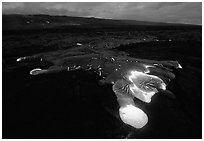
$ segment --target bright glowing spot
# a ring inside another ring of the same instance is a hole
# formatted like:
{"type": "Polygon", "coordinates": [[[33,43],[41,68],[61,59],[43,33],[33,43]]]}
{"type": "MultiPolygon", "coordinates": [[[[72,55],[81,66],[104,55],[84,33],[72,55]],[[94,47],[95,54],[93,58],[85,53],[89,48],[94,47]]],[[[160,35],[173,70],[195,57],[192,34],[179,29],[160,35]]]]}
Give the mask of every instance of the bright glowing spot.
{"type": "Polygon", "coordinates": [[[16,61],[19,62],[17,61],[21,61],[21,58],[18,58],[16,61]]]}
{"type": "Polygon", "coordinates": [[[114,61],[116,60],[112,57],[111,60],[114,61]]]}
{"type": "Polygon", "coordinates": [[[151,67],[155,67],[155,66],[143,64],[144,67],[147,68],[151,67]]]}
{"type": "Polygon", "coordinates": [[[47,72],[47,70],[43,70],[39,68],[35,68],[37,69],[34,69],[30,71],[30,75],[36,75],[41,74],[45,72],[47,72]]]}
{"type": "Polygon", "coordinates": [[[165,83],[162,83],[160,87],[160,89],[165,90],[166,90],[166,86],[165,83]]]}
{"type": "Polygon", "coordinates": [[[148,116],[140,109],[133,105],[127,105],[123,107],[120,107],[119,112],[121,120],[125,123],[135,128],[141,128],[145,126],[147,124],[148,120],[148,116]]]}
{"type": "Polygon", "coordinates": [[[150,73],[149,69],[147,68],[154,67],[156,66],[148,65],[143,64],[143,66],[147,69],[145,69],[144,73],[150,73]]]}
{"type": "Polygon", "coordinates": [[[81,43],[77,43],[76,45],[81,46],[82,44],[81,43]]]}
{"type": "Polygon", "coordinates": [[[128,78],[130,82],[132,82],[133,83],[129,85],[130,90],[135,97],[143,101],[144,102],[150,103],[151,102],[151,98],[154,94],[158,92],[156,88],[156,87],[164,90],[166,89],[166,85],[163,81],[163,80],[156,76],[147,74],[142,72],[136,71],[130,71],[131,75],[128,78]],[[155,81],[159,84],[151,84],[151,82],[144,82],[147,81],[151,81],[153,80],[155,81]],[[142,87],[145,89],[143,89],[139,88],[142,87]],[[157,85],[159,86],[154,86],[157,85]],[[139,85],[140,87],[138,87],[139,85]],[[147,84],[144,84],[145,83],[147,84]]]}
{"type": "Polygon", "coordinates": [[[18,62],[26,59],[26,57],[21,57],[16,60],[18,62]]]}
{"type": "Polygon", "coordinates": [[[178,63],[178,68],[182,68],[183,67],[179,64],[178,63]]]}
{"type": "Polygon", "coordinates": [[[80,69],[82,67],[80,66],[79,66],[74,69],[80,69]]]}

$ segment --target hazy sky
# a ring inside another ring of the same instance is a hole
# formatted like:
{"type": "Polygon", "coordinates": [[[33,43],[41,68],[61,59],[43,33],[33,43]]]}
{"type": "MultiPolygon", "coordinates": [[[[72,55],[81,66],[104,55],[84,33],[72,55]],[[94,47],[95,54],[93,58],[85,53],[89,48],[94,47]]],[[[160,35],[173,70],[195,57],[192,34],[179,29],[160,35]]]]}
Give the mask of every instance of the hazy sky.
{"type": "Polygon", "coordinates": [[[175,3],[171,2],[114,2],[74,2],[60,3],[56,2],[50,3],[47,2],[45,3],[36,2],[32,3],[12,2],[6,3],[5,1],[2,5],[3,14],[38,14],[61,15],[73,16],[90,17],[99,17],[103,18],[122,19],[127,19],[145,21],[168,22],[187,23],[198,24],[202,24],[202,2],[194,2],[196,3],[190,2],[182,2],[184,3],[178,2],[175,3]]]}

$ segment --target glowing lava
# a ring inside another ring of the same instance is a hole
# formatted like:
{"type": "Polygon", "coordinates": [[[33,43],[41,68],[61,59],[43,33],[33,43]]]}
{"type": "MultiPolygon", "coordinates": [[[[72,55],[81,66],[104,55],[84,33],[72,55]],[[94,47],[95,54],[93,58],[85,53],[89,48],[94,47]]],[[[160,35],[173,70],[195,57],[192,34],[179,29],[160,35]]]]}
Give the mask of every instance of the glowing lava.
{"type": "Polygon", "coordinates": [[[141,128],[145,126],[148,122],[148,118],[146,114],[140,109],[136,106],[133,99],[136,98],[144,102],[149,103],[151,102],[151,98],[160,90],[166,90],[166,86],[171,80],[175,78],[174,70],[183,67],[176,61],[160,61],[143,59],[135,58],[130,57],[127,53],[123,52],[114,51],[99,49],[93,49],[94,46],[84,45],[77,43],[77,47],[71,48],[69,49],[50,52],[36,54],[31,56],[21,57],[15,60],[18,62],[27,61],[33,61],[48,62],[52,64],[51,66],[46,69],[37,68],[30,71],[30,75],[37,75],[42,74],[55,73],[63,71],[74,71],[80,69],[86,71],[93,71],[99,75],[102,79],[100,80],[101,84],[113,84],[112,88],[117,98],[117,100],[120,106],[119,111],[120,117],[123,122],[135,128],[141,128]]]}
{"type": "Polygon", "coordinates": [[[36,75],[41,74],[47,72],[47,70],[43,70],[39,68],[35,68],[37,69],[34,69],[30,71],[30,75],[36,75]]]}
{"type": "Polygon", "coordinates": [[[125,123],[132,126],[133,127],[138,129],[144,127],[148,122],[148,117],[142,110],[137,107],[133,105],[127,105],[123,107],[120,107],[119,112],[121,120],[125,123]]]}
{"type": "Polygon", "coordinates": [[[142,72],[136,71],[132,71],[129,73],[132,73],[128,76],[128,80],[132,83],[129,86],[129,88],[132,93],[132,95],[141,100],[144,102],[150,103],[151,102],[151,98],[154,94],[158,92],[157,88],[158,89],[166,90],[166,85],[163,81],[163,80],[156,76],[147,74],[142,72]]]}
{"type": "Polygon", "coordinates": [[[116,81],[112,88],[115,93],[117,97],[117,100],[120,106],[119,111],[120,117],[123,122],[133,127],[138,129],[144,127],[148,122],[148,117],[146,113],[137,107],[136,107],[133,99],[135,97],[139,99],[144,102],[149,103],[151,102],[151,98],[154,94],[158,92],[157,88],[158,89],[166,90],[166,85],[163,81],[163,80],[156,76],[147,74],[147,72],[149,72],[148,68],[144,73],[136,70],[130,71],[126,77],[128,79],[123,79],[116,81]]]}

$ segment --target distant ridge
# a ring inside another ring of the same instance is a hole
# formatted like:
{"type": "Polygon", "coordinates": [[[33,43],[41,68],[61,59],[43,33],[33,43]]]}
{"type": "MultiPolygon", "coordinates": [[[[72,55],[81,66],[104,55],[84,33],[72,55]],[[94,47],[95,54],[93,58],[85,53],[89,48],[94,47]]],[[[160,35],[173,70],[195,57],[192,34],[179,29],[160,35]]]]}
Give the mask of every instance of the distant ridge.
{"type": "Polygon", "coordinates": [[[2,15],[2,24],[3,30],[24,30],[45,29],[61,28],[70,27],[78,27],[99,28],[122,27],[149,26],[197,26],[195,25],[183,24],[171,23],[151,22],[142,21],[128,20],[124,20],[106,19],[91,17],[81,17],[61,16],[40,15],[26,15],[14,14],[10,14],[8,15],[2,15]]]}

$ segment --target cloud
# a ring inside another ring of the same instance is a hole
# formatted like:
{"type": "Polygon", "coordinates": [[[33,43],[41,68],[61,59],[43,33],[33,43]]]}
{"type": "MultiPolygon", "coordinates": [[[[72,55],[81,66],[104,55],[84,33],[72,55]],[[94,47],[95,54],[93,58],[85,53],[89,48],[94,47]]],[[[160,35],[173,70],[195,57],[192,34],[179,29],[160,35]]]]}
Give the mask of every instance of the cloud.
{"type": "Polygon", "coordinates": [[[2,6],[3,11],[7,10],[11,10],[16,8],[23,7],[23,3],[15,2],[11,2],[13,3],[3,3],[2,6]]]}
{"type": "Polygon", "coordinates": [[[77,16],[81,16],[85,17],[90,16],[107,18],[120,19],[127,19],[147,21],[166,22],[174,22],[185,23],[202,24],[202,2],[66,2],[68,3],[60,2],[62,3],[55,2],[51,3],[45,2],[47,3],[35,2],[23,3],[19,2],[15,3],[11,2],[7,3],[2,3],[2,8],[3,14],[41,14],[58,15],[77,16]]]}

